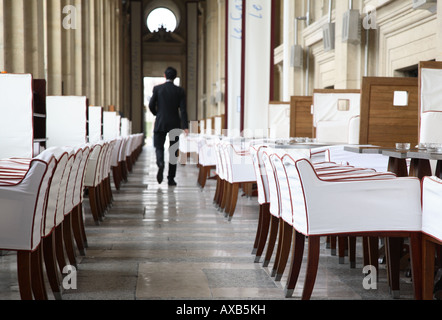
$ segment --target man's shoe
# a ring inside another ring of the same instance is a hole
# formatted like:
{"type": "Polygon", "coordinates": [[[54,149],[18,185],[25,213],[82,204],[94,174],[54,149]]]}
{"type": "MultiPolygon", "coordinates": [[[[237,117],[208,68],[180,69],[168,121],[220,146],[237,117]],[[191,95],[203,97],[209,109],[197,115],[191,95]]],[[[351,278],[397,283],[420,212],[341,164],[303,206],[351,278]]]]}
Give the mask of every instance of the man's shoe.
{"type": "Polygon", "coordinates": [[[157,177],[157,181],[160,185],[161,184],[163,180],[163,176],[164,166],[160,166],[158,169],[157,177]]]}
{"type": "Polygon", "coordinates": [[[177,186],[177,183],[173,180],[175,179],[170,179],[172,180],[168,180],[168,185],[171,186],[177,186]]]}

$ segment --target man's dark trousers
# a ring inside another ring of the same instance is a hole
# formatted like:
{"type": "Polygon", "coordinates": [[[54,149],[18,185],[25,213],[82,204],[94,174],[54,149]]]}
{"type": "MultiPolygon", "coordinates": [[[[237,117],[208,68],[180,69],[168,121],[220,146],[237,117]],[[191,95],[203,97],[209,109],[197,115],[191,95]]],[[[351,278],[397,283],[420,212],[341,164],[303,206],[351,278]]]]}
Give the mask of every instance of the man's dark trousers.
{"type": "MultiPolygon", "coordinates": [[[[154,132],[154,145],[156,153],[157,165],[160,169],[165,168],[164,151],[165,153],[164,147],[166,139],[168,132],[154,132]]],[[[176,136],[174,141],[170,140],[169,155],[168,180],[172,180],[175,178],[177,169],[178,145],[175,146],[175,144],[179,143],[179,136],[176,136]]]]}

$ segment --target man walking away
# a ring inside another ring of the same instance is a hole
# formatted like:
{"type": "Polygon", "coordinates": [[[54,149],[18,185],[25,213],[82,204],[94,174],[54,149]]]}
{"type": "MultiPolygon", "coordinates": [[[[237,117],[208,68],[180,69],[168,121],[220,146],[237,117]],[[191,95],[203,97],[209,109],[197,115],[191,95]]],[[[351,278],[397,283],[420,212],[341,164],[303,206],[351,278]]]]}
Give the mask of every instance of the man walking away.
{"type": "MultiPolygon", "coordinates": [[[[154,144],[158,169],[157,178],[158,183],[162,184],[163,178],[163,173],[165,165],[164,158],[164,146],[167,134],[173,130],[178,129],[183,129],[186,135],[188,134],[188,120],[186,102],[186,95],[184,89],[177,86],[173,83],[177,76],[177,70],[169,66],[165,72],[166,83],[154,87],[152,96],[149,103],[149,108],[152,113],[156,117],[154,129],[154,144]]],[[[173,146],[179,142],[179,134],[169,135],[170,145],[169,152],[168,186],[176,186],[175,178],[177,167],[177,154],[172,151],[179,149],[173,146]]]]}

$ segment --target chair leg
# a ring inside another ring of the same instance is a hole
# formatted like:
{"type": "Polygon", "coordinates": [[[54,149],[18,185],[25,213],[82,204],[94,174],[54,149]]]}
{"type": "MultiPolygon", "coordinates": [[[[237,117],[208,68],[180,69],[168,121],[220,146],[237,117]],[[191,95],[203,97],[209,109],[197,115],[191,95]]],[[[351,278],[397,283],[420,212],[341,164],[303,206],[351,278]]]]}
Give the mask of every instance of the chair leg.
{"type": "Polygon", "coordinates": [[[355,268],[356,266],[356,237],[352,236],[349,236],[348,238],[349,244],[348,242],[349,254],[350,268],[355,268]]]}
{"type": "Polygon", "coordinates": [[[280,257],[282,250],[283,243],[284,229],[284,221],[281,219],[280,218],[278,229],[278,244],[276,250],[275,260],[272,271],[271,275],[272,277],[276,277],[277,273],[277,269],[280,258],[280,257]]]}
{"type": "MultiPolygon", "coordinates": [[[[261,234],[263,214],[263,206],[261,203],[259,206],[259,210],[258,221],[257,230],[253,247],[252,253],[253,255],[256,254],[259,240],[259,235],[261,234]]],[[[256,260],[255,262],[257,262],[256,260]]]]}
{"type": "Polygon", "coordinates": [[[47,237],[43,238],[43,250],[45,266],[47,277],[49,281],[50,286],[56,300],[61,300],[62,292],[61,282],[57,267],[55,248],[55,240],[54,233],[50,233],[47,237]]]}
{"type": "Polygon", "coordinates": [[[434,283],[435,263],[435,259],[436,245],[428,236],[424,235],[423,238],[422,252],[423,260],[422,258],[423,264],[422,269],[423,281],[422,279],[423,284],[422,295],[424,300],[433,300],[434,283]]]}
{"type": "Polygon", "coordinates": [[[231,221],[235,212],[238,198],[239,186],[239,184],[238,183],[234,183],[232,186],[231,191],[231,195],[229,205],[228,215],[229,214],[228,220],[231,221]]]}
{"type": "Polygon", "coordinates": [[[377,274],[379,274],[379,238],[377,237],[368,237],[368,246],[369,256],[368,258],[369,262],[368,264],[372,266],[377,270],[377,274]]]}
{"type": "Polygon", "coordinates": [[[369,247],[368,238],[369,237],[366,236],[362,237],[363,249],[363,265],[366,266],[370,264],[369,261],[369,247]]]}
{"type": "Polygon", "coordinates": [[[282,277],[286,267],[290,252],[291,248],[293,231],[293,227],[284,221],[282,224],[283,226],[282,230],[283,232],[282,239],[281,252],[279,256],[279,260],[277,264],[276,272],[275,281],[280,281],[282,277]]]}
{"type": "Polygon", "coordinates": [[[221,201],[219,210],[224,211],[226,206],[227,201],[227,197],[228,197],[230,193],[229,192],[230,186],[231,184],[226,181],[225,180],[223,188],[221,201]]]}
{"type": "Polygon", "coordinates": [[[33,293],[36,300],[48,300],[47,292],[46,291],[43,273],[42,258],[42,254],[41,245],[39,245],[35,251],[31,253],[31,284],[33,293]]]}
{"type": "Polygon", "coordinates": [[[92,212],[93,219],[96,225],[99,225],[100,221],[99,214],[99,209],[97,203],[97,192],[96,187],[90,187],[88,188],[89,192],[89,199],[91,210],[91,214],[92,212]]]}
{"type": "Polygon", "coordinates": [[[292,297],[300,272],[304,253],[305,243],[305,236],[294,229],[293,239],[293,243],[294,243],[292,251],[292,257],[289,274],[285,290],[286,298],[292,297]]]}
{"type": "Polygon", "coordinates": [[[73,240],[71,221],[72,217],[71,213],[67,214],[69,215],[66,215],[62,223],[61,223],[63,227],[63,237],[67,256],[71,265],[75,267],[77,266],[76,260],[75,251],[73,240]]]}
{"type": "MultiPolygon", "coordinates": [[[[424,276],[422,264],[423,259],[422,250],[422,235],[419,231],[411,234],[410,239],[410,251],[412,274],[414,294],[416,300],[423,300],[423,278],[424,276]]],[[[434,253],[433,255],[433,267],[434,265],[434,253]]],[[[434,272],[430,274],[434,276],[434,272]]]]}
{"type": "Polygon", "coordinates": [[[403,240],[402,238],[397,238],[389,237],[386,239],[387,261],[388,273],[390,288],[391,293],[393,298],[398,299],[400,296],[400,264],[401,252],[403,240]]]}
{"type": "Polygon", "coordinates": [[[339,264],[344,264],[345,262],[345,258],[347,246],[348,242],[347,244],[348,238],[345,236],[338,236],[338,248],[339,264]]]}
{"type": "Polygon", "coordinates": [[[63,229],[62,224],[59,224],[55,229],[55,239],[56,249],[55,247],[56,253],[56,257],[58,264],[59,269],[62,274],[63,274],[63,270],[67,264],[65,258],[65,253],[63,235],[63,229]]]}
{"type": "Polygon", "coordinates": [[[308,258],[306,274],[304,286],[302,296],[302,300],[309,300],[311,297],[316,279],[319,261],[320,245],[320,236],[309,236],[308,241],[308,258]]]}
{"type": "Polygon", "coordinates": [[[87,237],[84,224],[83,206],[83,205],[82,201],[79,205],[78,211],[79,217],[79,223],[82,236],[85,248],[88,248],[88,244],[87,237]]]}
{"type": "Polygon", "coordinates": [[[256,256],[255,260],[256,261],[254,262],[258,262],[264,251],[265,245],[268,237],[271,215],[269,211],[269,204],[267,203],[261,206],[262,208],[260,214],[261,212],[261,220],[260,224],[261,226],[259,229],[259,234],[257,234],[256,256]],[[259,260],[257,261],[256,260],[257,258],[259,260]]]}
{"type": "Polygon", "coordinates": [[[267,267],[269,265],[274,249],[278,233],[279,219],[280,218],[273,216],[275,215],[271,215],[270,225],[270,233],[265,257],[263,265],[263,267],[267,267]]]}
{"type": "Polygon", "coordinates": [[[335,236],[330,236],[330,246],[331,252],[329,253],[333,256],[336,256],[337,252],[337,237],[335,236]]]}
{"type": "Polygon", "coordinates": [[[85,246],[81,228],[81,221],[80,204],[76,206],[75,207],[72,212],[72,229],[75,241],[80,254],[80,255],[84,256],[85,254],[85,246]]]}
{"type": "Polygon", "coordinates": [[[218,175],[217,177],[216,186],[214,197],[213,199],[213,203],[215,206],[219,206],[219,196],[221,185],[222,184],[221,180],[218,175]]]}
{"type": "Polygon", "coordinates": [[[31,253],[28,251],[17,251],[17,272],[19,287],[20,295],[22,300],[33,300],[33,297],[31,281],[31,253]]]}

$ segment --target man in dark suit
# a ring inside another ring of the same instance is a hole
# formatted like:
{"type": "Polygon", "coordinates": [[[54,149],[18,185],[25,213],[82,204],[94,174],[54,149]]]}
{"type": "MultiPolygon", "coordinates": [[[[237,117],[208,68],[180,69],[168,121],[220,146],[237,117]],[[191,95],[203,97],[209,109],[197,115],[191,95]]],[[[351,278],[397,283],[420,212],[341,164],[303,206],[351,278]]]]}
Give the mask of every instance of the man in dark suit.
{"type": "Polygon", "coordinates": [[[178,129],[184,129],[185,134],[188,134],[188,120],[186,102],[186,95],[184,89],[177,86],[173,83],[177,76],[177,70],[169,66],[165,72],[166,83],[154,87],[152,96],[149,103],[149,108],[152,113],[156,117],[154,129],[154,145],[156,152],[157,164],[158,168],[157,179],[158,183],[161,183],[163,179],[163,173],[165,165],[164,160],[164,146],[167,134],[169,134],[170,145],[169,152],[168,186],[176,186],[175,178],[177,166],[176,163],[178,149],[176,144],[179,143],[179,133],[183,131],[178,129]]]}

